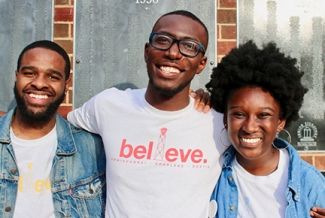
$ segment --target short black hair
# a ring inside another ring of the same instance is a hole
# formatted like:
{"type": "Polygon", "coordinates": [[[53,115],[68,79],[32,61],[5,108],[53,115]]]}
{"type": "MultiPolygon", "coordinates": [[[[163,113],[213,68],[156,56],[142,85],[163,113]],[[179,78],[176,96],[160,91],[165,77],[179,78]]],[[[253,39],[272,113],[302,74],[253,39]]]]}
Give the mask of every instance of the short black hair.
{"type": "Polygon", "coordinates": [[[154,28],[160,19],[166,16],[171,15],[180,15],[191,18],[192,19],[198,22],[204,27],[206,36],[207,38],[207,44],[205,50],[206,52],[208,45],[209,37],[209,33],[207,28],[205,24],[195,15],[191,12],[184,10],[177,10],[173,11],[166,13],[159,18],[158,19],[153,26],[152,30],[154,28]]]}
{"type": "Polygon", "coordinates": [[[64,72],[66,76],[65,80],[69,79],[71,66],[70,63],[70,59],[68,55],[64,49],[56,43],[48,40],[39,40],[41,41],[36,41],[28,45],[23,49],[18,58],[17,63],[17,71],[19,71],[21,63],[22,55],[29,50],[36,48],[42,48],[51,50],[56,52],[64,58],[65,64],[64,72]]]}
{"type": "Polygon", "coordinates": [[[236,90],[246,87],[259,87],[269,92],[280,106],[280,116],[286,120],[286,127],[299,118],[298,113],[302,105],[304,95],[309,90],[302,85],[301,79],[304,74],[297,65],[297,60],[281,52],[273,41],[265,45],[260,50],[257,45],[251,40],[236,48],[232,49],[213,70],[210,82],[206,84],[206,87],[211,94],[211,105],[217,112],[226,113],[228,101],[236,90]]]}

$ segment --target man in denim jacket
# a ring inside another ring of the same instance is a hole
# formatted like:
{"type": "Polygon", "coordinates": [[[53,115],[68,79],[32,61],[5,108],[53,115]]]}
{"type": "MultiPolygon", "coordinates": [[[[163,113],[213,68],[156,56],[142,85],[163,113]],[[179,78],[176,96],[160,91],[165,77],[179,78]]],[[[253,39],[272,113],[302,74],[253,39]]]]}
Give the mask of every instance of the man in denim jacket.
{"type": "Polygon", "coordinates": [[[17,103],[17,108],[13,109],[0,119],[0,217],[104,217],[106,193],[105,165],[106,165],[104,148],[100,137],[76,128],[62,118],[56,111],[63,100],[68,89],[70,70],[70,60],[65,51],[58,45],[50,41],[37,41],[24,48],[19,57],[17,64],[14,92],[17,103]]]}

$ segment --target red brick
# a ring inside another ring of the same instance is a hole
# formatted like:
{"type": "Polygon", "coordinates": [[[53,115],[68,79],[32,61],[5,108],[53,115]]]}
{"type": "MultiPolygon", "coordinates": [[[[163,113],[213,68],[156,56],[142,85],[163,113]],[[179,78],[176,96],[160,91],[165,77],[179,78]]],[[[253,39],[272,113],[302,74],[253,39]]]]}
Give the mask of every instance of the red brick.
{"type": "Polygon", "coordinates": [[[69,0],[55,0],[54,5],[69,5],[69,0]]]}
{"type": "Polygon", "coordinates": [[[216,28],[217,31],[216,36],[217,41],[220,37],[220,35],[219,35],[221,31],[220,30],[221,26],[220,28],[220,25],[217,25],[216,28]]]}
{"type": "Polygon", "coordinates": [[[222,8],[236,8],[236,0],[220,0],[220,4],[219,7],[222,8]]]}
{"type": "Polygon", "coordinates": [[[301,156],[301,159],[305,160],[307,162],[312,165],[313,165],[313,157],[311,156],[301,156]]]}
{"type": "Polygon", "coordinates": [[[74,35],[74,26],[72,23],[70,26],[70,35],[73,39],[74,35]]]}
{"type": "Polygon", "coordinates": [[[217,17],[217,22],[220,23],[225,23],[230,24],[228,23],[235,24],[236,22],[236,10],[218,10],[217,17]]]}
{"type": "MultiPolygon", "coordinates": [[[[73,63],[74,60],[72,55],[70,58],[71,68],[73,72],[73,67],[74,61],[73,63]]],[[[72,73],[72,72],[71,71],[71,73],[72,73]]]]}
{"type": "Polygon", "coordinates": [[[55,21],[73,21],[73,8],[55,8],[54,22],[55,21]]]}
{"type": "Polygon", "coordinates": [[[217,43],[218,47],[217,52],[218,50],[218,55],[225,55],[229,53],[232,48],[236,47],[236,42],[219,42],[217,43]]]}
{"type": "Polygon", "coordinates": [[[61,46],[68,54],[73,54],[73,40],[69,40],[71,39],[67,40],[55,40],[55,42],[61,46]]]}
{"type": "Polygon", "coordinates": [[[315,156],[315,167],[320,170],[325,170],[325,157],[323,156],[315,156]]]}
{"type": "Polygon", "coordinates": [[[74,72],[70,71],[70,78],[71,78],[69,83],[68,84],[69,87],[73,87],[73,73],[74,72]]]}
{"type": "Polygon", "coordinates": [[[72,106],[60,106],[58,109],[58,113],[62,116],[66,115],[67,114],[71,111],[72,111],[72,106]]]}
{"type": "Polygon", "coordinates": [[[67,102],[69,103],[73,103],[73,90],[69,90],[68,92],[68,96],[69,98],[67,102]]]}
{"type": "Polygon", "coordinates": [[[236,26],[221,26],[221,38],[224,39],[236,39],[236,26]]]}
{"type": "Polygon", "coordinates": [[[70,28],[69,24],[54,24],[54,37],[69,37],[69,31],[70,29],[69,26],[70,28]]]}

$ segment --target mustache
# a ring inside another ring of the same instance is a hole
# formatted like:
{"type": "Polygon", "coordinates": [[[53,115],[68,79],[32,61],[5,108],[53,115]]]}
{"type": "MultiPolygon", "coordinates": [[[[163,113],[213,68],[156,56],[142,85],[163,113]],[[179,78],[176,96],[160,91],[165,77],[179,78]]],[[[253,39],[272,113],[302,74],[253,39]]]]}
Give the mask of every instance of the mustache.
{"type": "Polygon", "coordinates": [[[41,93],[40,94],[52,96],[55,96],[55,93],[51,91],[46,88],[43,88],[41,89],[29,87],[30,88],[26,88],[22,90],[22,93],[24,93],[28,94],[30,92],[43,92],[41,93]]]}

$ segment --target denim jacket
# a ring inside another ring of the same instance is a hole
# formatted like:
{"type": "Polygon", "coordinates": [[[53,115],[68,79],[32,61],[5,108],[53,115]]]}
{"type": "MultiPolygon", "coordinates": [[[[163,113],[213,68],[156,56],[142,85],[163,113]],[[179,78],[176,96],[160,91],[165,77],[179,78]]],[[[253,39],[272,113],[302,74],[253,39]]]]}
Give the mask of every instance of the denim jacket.
{"type": "MultiPolygon", "coordinates": [[[[56,117],[57,145],[56,153],[53,160],[52,168],[50,177],[55,217],[104,217],[106,194],[106,176],[105,172],[106,162],[104,148],[100,137],[79,129],[73,126],[57,114],[56,117]]],[[[13,149],[10,138],[10,125],[14,110],[11,110],[4,116],[0,118],[0,217],[5,218],[13,216],[18,188],[19,174],[13,149]]]]}
{"type": "MultiPolygon", "coordinates": [[[[292,146],[282,139],[276,138],[274,143],[277,148],[285,148],[286,146],[289,153],[290,159],[288,181],[288,186],[285,193],[288,204],[285,213],[285,217],[292,218],[310,217],[309,212],[313,206],[317,206],[325,208],[325,177],[315,168],[301,159],[297,151],[292,146]]],[[[224,154],[225,158],[221,175],[210,200],[217,200],[218,209],[216,217],[225,218],[236,218],[238,210],[238,196],[237,187],[232,177],[232,167],[231,163],[235,156],[236,150],[231,146],[224,154]]]]}

